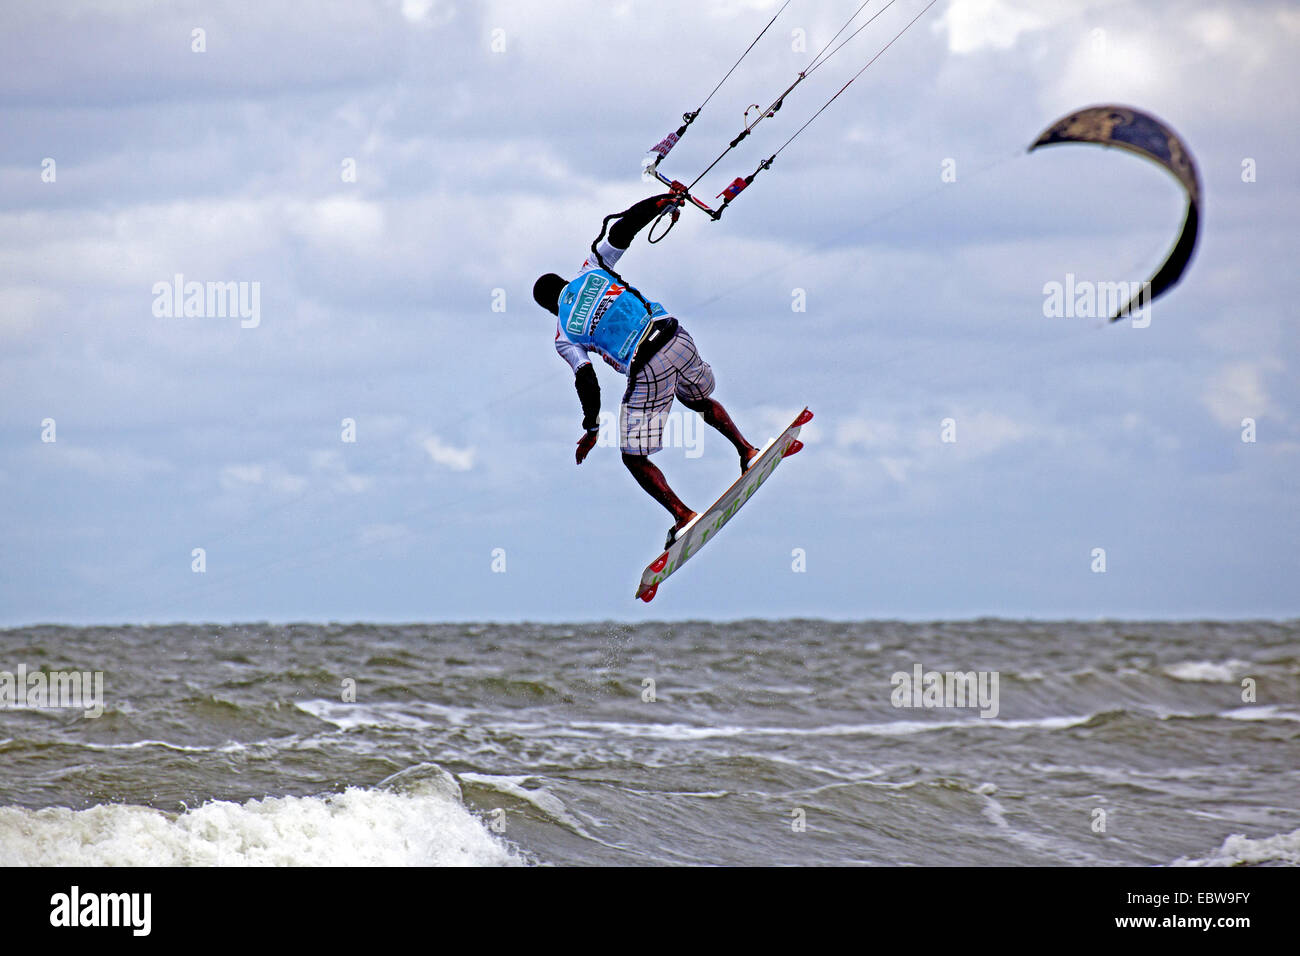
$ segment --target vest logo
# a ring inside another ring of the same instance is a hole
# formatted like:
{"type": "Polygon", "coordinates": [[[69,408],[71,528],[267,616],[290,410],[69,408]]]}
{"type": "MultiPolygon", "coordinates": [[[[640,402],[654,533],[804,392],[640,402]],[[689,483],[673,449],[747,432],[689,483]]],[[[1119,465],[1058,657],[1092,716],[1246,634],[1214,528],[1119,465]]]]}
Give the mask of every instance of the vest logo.
{"type": "Polygon", "coordinates": [[[576,292],[576,302],[565,326],[567,332],[571,335],[581,335],[585,329],[587,320],[600,297],[609,284],[608,280],[599,274],[593,273],[586,278],[582,285],[576,292]]]}
{"type": "Polygon", "coordinates": [[[594,338],[602,318],[617,301],[626,288],[613,282],[601,297],[592,314],[590,327],[587,334],[594,338]]]}

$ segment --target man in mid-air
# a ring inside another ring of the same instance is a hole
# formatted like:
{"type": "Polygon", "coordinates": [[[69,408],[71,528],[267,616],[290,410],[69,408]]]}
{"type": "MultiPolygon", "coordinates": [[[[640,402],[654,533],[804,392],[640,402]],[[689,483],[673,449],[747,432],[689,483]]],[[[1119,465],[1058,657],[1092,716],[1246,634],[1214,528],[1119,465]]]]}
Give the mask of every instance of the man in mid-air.
{"type": "Polygon", "coordinates": [[[677,534],[697,515],[677,497],[649,456],[662,448],[663,423],[675,397],[726,437],[737,448],[742,474],[760,452],[743,437],[722,405],[709,397],[716,386],[711,368],[699,355],[692,337],[658,302],[648,302],[600,265],[612,268],[632,242],[636,234],[676,200],[671,193],[646,199],[629,208],[610,228],[608,238],[597,246],[600,256],[590,255],[572,281],[551,272],[538,278],[533,288],[536,302],[556,316],[555,350],[572,368],[582,408],[584,433],[577,443],[576,460],[580,465],[597,442],[599,428],[600,388],[588,353],[595,353],[628,378],[619,416],[621,458],[640,486],[671,513],[675,520],[664,548],[670,547],[677,534]]]}

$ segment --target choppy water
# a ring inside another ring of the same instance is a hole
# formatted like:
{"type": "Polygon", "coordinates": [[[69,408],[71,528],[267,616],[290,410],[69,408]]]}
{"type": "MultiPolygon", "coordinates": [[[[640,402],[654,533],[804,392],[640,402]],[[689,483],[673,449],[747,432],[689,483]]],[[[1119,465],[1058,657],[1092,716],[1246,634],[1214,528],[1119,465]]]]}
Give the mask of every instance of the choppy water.
{"type": "Polygon", "coordinates": [[[81,628],[39,627],[0,631],[0,669],[104,671],[105,712],[93,720],[74,710],[0,710],[0,863],[9,864],[933,864],[1300,864],[1300,622],[1044,623],[981,620],[932,624],[777,621],[555,625],[278,625],[81,628]],[[891,674],[925,670],[998,672],[997,715],[981,718],[979,708],[897,708],[891,674]],[[1242,700],[1245,678],[1256,684],[1256,701],[1242,700]],[[356,702],[343,700],[347,680],[355,681],[356,702]]]}

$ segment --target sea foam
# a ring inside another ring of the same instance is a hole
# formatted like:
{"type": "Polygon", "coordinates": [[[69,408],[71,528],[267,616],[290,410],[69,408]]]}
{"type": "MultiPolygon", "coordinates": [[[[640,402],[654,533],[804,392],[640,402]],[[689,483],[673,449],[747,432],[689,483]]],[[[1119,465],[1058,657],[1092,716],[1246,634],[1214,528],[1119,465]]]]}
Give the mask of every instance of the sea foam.
{"type": "Polygon", "coordinates": [[[1300,865],[1300,828],[1289,833],[1254,839],[1241,834],[1233,834],[1226,838],[1220,848],[1208,857],[1199,859],[1183,857],[1173,862],[1172,866],[1197,866],[1222,867],[1244,865],[1275,864],[1300,865]]]}
{"type": "Polygon", "coordinates": [[[77,811],[66,808],[0,808],[0,865],[107,866],[408,866],[482,866],[523,864],[526,860],[487,830],[446,785],[428,784],[397,789],[349,788],[340,793],[302,797],[269,797],[241,803],[214,801],[179,814],[138,805],[108,804],[77,811]]]}

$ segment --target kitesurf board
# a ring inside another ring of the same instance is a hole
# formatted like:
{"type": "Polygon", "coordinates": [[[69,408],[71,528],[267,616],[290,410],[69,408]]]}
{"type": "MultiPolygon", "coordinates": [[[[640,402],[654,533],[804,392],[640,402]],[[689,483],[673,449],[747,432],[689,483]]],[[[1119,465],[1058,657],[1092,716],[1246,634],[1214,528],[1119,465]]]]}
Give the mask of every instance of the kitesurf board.
{"type": "Polygon", "coordinates": [[[647,603],[653,599],[660,584],[712,539],[762,485],[784,458],[797,452],[803,447],[797,436],[801,427],[813,418],[813,413],[805,408],[782,434],[768,444],[750,466],[709,508],[702,512],[679,532],[672,545],[644,570],[636,595],[647,603]]]}

